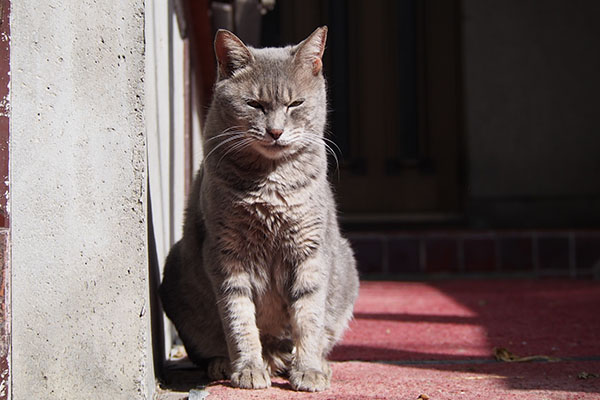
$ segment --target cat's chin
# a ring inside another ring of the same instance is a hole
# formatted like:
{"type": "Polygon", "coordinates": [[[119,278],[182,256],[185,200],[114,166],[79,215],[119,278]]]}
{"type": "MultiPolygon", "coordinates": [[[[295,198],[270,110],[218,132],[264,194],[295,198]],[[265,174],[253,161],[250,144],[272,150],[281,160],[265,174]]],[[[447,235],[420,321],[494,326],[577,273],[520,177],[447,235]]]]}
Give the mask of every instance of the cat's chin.
{"type": "Polygon", "coordinates": [[[290,155],[294,152],[291,146],[286,144],[274,143],[269,143],[255,142],[253,148],[260,154],[264,157],[271,160],[278,160],[290,155]]]}

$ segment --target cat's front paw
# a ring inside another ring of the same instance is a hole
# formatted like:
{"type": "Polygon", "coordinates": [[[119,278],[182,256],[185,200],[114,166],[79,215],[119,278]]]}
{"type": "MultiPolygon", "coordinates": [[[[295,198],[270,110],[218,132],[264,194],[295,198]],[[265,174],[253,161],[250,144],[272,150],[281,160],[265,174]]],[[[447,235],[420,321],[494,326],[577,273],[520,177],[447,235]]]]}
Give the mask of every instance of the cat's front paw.
{"type": "Polygon", "coordinates": [[[231,374],[231,384],[235,387],[247,389],[261,389],[271,387],[271,382],[270,375],[266,369],[262,367],[246,366],[231,374]]]}
{"type": "Polygon", "coordinates": [[[289,377],[289,382],[295,390],[315,392],[316,391],[322,391],[330,387],[330,373],[324,373],[315,369],[308,369],[306,370],[292,370],[289,377]]]}

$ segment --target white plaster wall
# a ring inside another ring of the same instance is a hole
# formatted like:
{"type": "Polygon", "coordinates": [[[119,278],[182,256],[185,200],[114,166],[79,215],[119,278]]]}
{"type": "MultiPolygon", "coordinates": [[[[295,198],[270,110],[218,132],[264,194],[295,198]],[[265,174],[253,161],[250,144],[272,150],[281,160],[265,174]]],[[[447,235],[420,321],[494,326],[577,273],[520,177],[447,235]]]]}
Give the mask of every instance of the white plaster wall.
{"type": "Polygon", "coordinates": [[[146,55],[147,59],[146,68],[146,99],[148,144],[149,178],[153,220],[158,260],[163,261],[171,244],[170,232],[174,228],[170,227],[170,170],[169,166],[171,118],[170,112],[172,107],[171,102],[169,84],[170,80],[169,55],[171,43],[170,9],[168,1],[154,0],[146,0],[146,55]]]}
{"type": "Polygon", "coordinates": [[[146,69],[146,83],[149,177],[157,255],[160,262],[164,262],[170,248],[182,235],[183,215],[185,203],[184,192],[185,161],[184,122],[185,121],[183,40],[180,36],[175,14],[167,1],[159,0],[146,0],[146,39],[147,58],[146,69]]]}
{"type": "Polygon", "coordinates": [[[152,397],[154,388],[150,343],[146,233],[146,165],[144,106],[144,0],[18,0],[11,3],[11,187],[12,285],[12,399],[146,399],[152,397]]]}
{"type": "MultiPolygon", "coordinates": [[[[185,156],[184,125],[185,117],[184,90],[184,45],[173,8],[169,2],[162,0],[146,0],[146,101],[149,187],[151,198],[151,209],[159,272],[161,276],[169,249],[182,235],[183,220],[185,201],[184,189],[185,167],[185,156]]],[[[165,329],[164,352],[168,355],[171,348],[173,328],[168,319],[163,316],[165,329]]]]}

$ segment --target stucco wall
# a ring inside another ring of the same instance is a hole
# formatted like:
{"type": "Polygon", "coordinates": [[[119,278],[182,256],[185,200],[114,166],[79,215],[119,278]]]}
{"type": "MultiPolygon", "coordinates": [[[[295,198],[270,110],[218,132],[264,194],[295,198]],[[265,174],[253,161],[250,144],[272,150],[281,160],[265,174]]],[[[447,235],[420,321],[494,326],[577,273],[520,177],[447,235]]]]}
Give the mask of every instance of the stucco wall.
{"type": "Polygon", "coordinates": [[[11,21],[11,122],[12,314],[12,399],[143,399],[152,397],[154,385],[150,345],[146,235],[146,163],[144,113],[144,0],[78,0],[56,1],[20,0],[12,2],[11,21]]]}

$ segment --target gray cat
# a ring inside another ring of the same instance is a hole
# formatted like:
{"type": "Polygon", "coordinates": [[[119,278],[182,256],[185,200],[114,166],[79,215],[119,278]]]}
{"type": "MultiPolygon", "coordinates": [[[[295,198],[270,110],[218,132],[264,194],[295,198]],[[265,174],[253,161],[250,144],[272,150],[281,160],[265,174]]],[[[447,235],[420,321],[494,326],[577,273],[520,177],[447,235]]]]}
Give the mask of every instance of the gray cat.
{"type": "Polygon", "coordinates": [[[271,386],[270,375],[286,375],[295,390],[318,391],[329,388],[331,372],[326,356],[341,337],[350,320],[358,289],[358,277],[352,250],[339,231],[333,195],[327,180],[327,160],[324,133],[326,114],[326,91],[321,62],[328,29],[322,26],[297,46],[257,49],[247,47],[232,33],[220,29],[214,41],[219,71],[212,103],[207,116],[204,141],[205,158],[189,196],[182,239],[171,250],[166,264],[160,293],[165,312],[174,323],[192,361],[207,366],[210,379],[230,379],[233,386],[243,388],[265,388],[271,386]]]}

